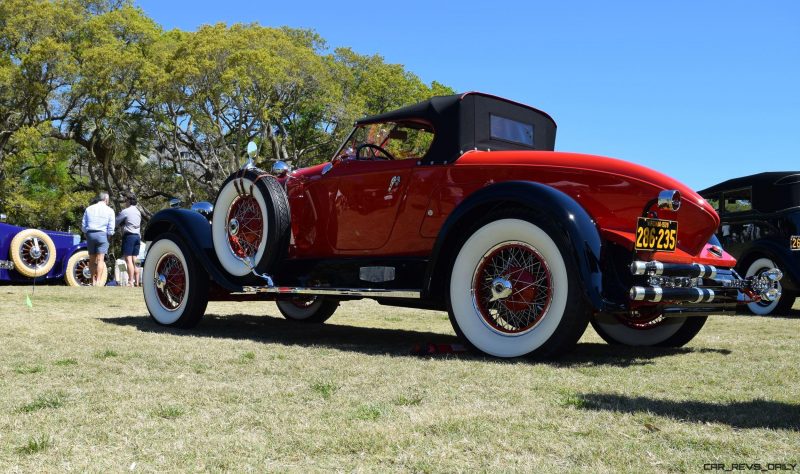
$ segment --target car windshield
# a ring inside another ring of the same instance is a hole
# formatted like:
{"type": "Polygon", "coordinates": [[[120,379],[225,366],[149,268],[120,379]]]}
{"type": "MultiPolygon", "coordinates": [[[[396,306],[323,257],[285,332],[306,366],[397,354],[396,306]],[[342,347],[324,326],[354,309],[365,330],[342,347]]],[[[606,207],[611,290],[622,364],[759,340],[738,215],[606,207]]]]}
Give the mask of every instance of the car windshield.
{"type": "Polygon", "coordinates": [[[413,159],[420,158],[426,154],[432,143],[434,137],[434,133],[431,126],[418,122],[384,122],[380,123],[358,125],[334,156],[338,158],[345,157],[361,159],[413,159]]]}

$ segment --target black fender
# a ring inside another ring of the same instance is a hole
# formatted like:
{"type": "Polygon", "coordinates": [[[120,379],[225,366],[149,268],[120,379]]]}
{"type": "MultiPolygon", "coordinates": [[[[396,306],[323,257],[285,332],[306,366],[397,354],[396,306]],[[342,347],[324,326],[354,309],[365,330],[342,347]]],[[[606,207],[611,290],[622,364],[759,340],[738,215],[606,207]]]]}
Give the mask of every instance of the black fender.
{"type": "Polygon", "coordinates": [[[76,253],[83,250],[87,250],[87,245],[85,241],[81,241],[79,244],[71,246],[64,253],[65,257],[62,257],[60,265],[61,267],[61,271],[57,277],[62,278],[66,275],[66,271],[68,270],[67,266],[70,258],[76,253]]]}
{"type": "Polygon", "coordinates": [[[507,208],[511,206],[531,209],[543,215],[564,235],[571,246],[580,273],[581,283],[585,296],[596,311],[602,311],[607,307],[602,295],[602,274],[600,266],[601,248],[601,238],[593,218],[572,197],[552,187],[539,183],[527,181],[508,181],[487,186],[473,193],[452,212],[440,229],[423,282],[422,298],[440,300],[444,298],[451,265],[465,232],[471,231],[476,221],[482,219],[500,206],[507,208]]]}
{"type": "Polygon", "coordinates": [[[229,280],[222,270],[215,253],[211,229],[211,225],[206,217],[197,212],[184,209],[164,209],[152,216],[144,233],[143,240],[150,242],[154,240],[161,234],[171,232],[178,235],[189,248],[194,256],[205,269],[214,281],[224,288],[231,291],[242,291],[242,286],[229,280]]]}
{"type": "Polygon", "coordinates": [[[784,277],[781,281],[782,287],[791,291],[796,291],[800,290],[800,252],[790,250],[788,246],[788,238],[784,241],[778,241],[771,239],[762,239],[754,241],[741,255],[737,262],[737,266],[741,271],[742,277],[751,263],[757,258],[762,256],[771,259],[784,273],[784,277]]]}

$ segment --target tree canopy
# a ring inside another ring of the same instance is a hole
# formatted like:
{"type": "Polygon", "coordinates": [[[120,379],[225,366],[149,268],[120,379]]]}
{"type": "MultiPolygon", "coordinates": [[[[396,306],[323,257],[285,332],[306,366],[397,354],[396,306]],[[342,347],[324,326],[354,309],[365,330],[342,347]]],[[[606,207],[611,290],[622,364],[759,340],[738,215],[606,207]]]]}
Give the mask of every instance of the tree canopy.
{"type": "Polygon", "coordinates": [[[429,85],[399,64],[388,64],[378,55],[361,55],[348,48],[329,49],[323,38],[312,30],[265,27],[257,24],[205,25],[193,32],[175,30],[165,31],[128,0],[0,0],[0,208],[14,224],[60,229],[74,228],[90,196],[106,189],[119,205],[125,193],[136,193],[146,219],[174,196],[186,201],[213,200],[219,184],[239,165],[250,140],[260,144],[262,166],[279,159],[291,162],[296,168],[327,160],[357,117],[381,112],[453,91],[436,81],[429,85]]]}

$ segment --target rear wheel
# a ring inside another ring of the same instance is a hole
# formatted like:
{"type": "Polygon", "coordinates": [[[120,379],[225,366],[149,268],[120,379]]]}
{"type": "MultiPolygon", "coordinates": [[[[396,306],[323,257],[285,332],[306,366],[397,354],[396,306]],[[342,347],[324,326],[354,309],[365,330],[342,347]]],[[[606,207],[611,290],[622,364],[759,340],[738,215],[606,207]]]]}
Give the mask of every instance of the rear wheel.
{"type": "Polygon", "coordinates": [[[55,246],[51,238],[45,233],[37,229],[25,229],[15,235],[10,244],[9,253],[14,264],[15,271],[24,276],[33,278],[43,276],[50,272],[54,265],[56,260],[56,251],[55,246]]]}
{"type": "Polygon", "coordinates": [[[482,352],[499,357],[515,357],[527,355],[551,357],[571,349],[585,330],[588,320],[588,308],[581,292],[577,267],[564,240],[551,226],[525,211],[508,212],[507,218],[500,217],[481,226],[463,243],[456,256],[450,280],[448,299],[450,319],[456,332],[472,347],[482,352]]]}
{"type": "Polygon", "coordinates": [[[256,170],[245,170],[234,173],[223,184],[215,202],[212,223],[212,235],[215,252],[220,263],[227,273],[242,282],[251,279],[253,268],[260,273],[269,272],[284,254],[288,245],[290,222],[288,199],[282,186],[273,177],[256,170]]]}
{"type": "MultiPolygon", "coordinates": [[[[84,286],[92,286],[92,281],[91,272],[89,264],[89,256],[88,251],[83,250],[73,254],[68,261],[64,277],[67,285],[75,287],[84,286]]],[[[107,279],[107,267],[98,280],[104,284],[107,279]]]]}
{"type": "Polygon", "coordinates": [[[705,324],[707,316],[666,318],[662,315],[654,313],[651,317],[646,316],[634,318],[622,317],[606,314],[599,314],[592,318],[591,322],[592,326],[601,338],[610,344],[634,346],[682,347],[694,338],[705,324]]]}
{"type": "MultiPolygon", "coordinates": [[[[774,287],[783,293],[778,299],[770,302],[763,301],[748,303],[747,307],[750,312],[756,315],[785,314],[790,311],[797,296],[794,292],[788,291],[784,291],[780,282],[774,282],[774,287]]],[[[757,276],[767,270],[774,268],[778,268],[774,261],[768,258],[758,258],[750,264],[745,274],[746,277],[757,276]]]]}
{"type": "Polygon", "coordinates": [[[327,299],[320,296],[309,296],[307,297],[299,296],[289,299],[276,301],[276,305],[283,316],[287,319],[305,323],[318,324],[323,323],[332,316],[339,305],[339,301],[327,299]]]}
{"type": "Polygon", "coordinates": [[[189,253],[185,250],[185,245],[176,235],[167,233],[160,236],[150,247],[143,267],[142,283],[146,306],[152,318],[160,325],[183,328],[193,327],[200,321],[206,309],[209,297],[209,276],[200,263],[189,253]]]}

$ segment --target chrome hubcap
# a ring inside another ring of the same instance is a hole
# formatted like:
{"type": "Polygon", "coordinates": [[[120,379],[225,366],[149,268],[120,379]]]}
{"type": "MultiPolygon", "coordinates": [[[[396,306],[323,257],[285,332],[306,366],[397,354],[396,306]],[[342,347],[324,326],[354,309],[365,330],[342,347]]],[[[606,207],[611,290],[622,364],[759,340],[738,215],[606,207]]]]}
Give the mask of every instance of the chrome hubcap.
{"type": "Polygon", "coordinates": [[[166,287],[166,276],[162,274],[158,274],[154,279],[155,285],[157,288],[163,291],[166,287]]]}
{"type": "Polygon", "coordinates": [[[238,220],[234,218],[230,220],[228,226],[228,230],[230,235],[233,236],[237,235],[239,231],[239,224],[238,220]]]}
{"type": "Polygon", "coordinates": [[[498,277],[493,279],[491,285],[491,290],[492,296],[490,300],[492,302],[497,300],[506,298],[512,294],[513,290],[512,283],[507,279],[502,277],[498,277]]]}

